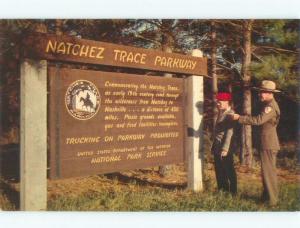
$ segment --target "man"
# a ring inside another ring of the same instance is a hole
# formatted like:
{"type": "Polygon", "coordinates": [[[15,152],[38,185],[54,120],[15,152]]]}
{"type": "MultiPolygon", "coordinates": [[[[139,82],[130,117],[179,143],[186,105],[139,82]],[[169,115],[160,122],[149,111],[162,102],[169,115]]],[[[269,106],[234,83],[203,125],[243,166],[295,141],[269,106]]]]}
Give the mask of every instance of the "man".
{"type": "Polygon", "coordinates": [[[279,122],[280,114],[280,110],[277,103],[274,98],[274,93],[280,91],[276,90],[276,85],[273,81],[263,80],[260,88],[256,88],[259,92],[260,99],[264,106],[261,112],[258,116],[241,116],[237,114],[234,114],[231,116],[233,120],[238,120],[239,124],[252,125],[261,125],[261,148],[260,152],[261,158],[261,164],[263,187],[263,193],[262,197],[263,201],[268,200],[271,206],[276,205],[278,200],[278,186],[276,170],[276,158],[278,150],[280,149],[276,128],[279,122]]]}
{"type": "Polygon", "coordinates": [[[237,181],[235,169],[234,170],[233,155],[231,141],[233,133],[233,123],[228,114],[234,114],[231,108],[230,102],[231,102],[231,93],[218,93],[217,96],[218,117],[215,125],[213,143],[212,148],[212,152],[214,156],[215,170],[218,188],[220,190],[227,191],[234,195],[237,193],[237,181]]]}

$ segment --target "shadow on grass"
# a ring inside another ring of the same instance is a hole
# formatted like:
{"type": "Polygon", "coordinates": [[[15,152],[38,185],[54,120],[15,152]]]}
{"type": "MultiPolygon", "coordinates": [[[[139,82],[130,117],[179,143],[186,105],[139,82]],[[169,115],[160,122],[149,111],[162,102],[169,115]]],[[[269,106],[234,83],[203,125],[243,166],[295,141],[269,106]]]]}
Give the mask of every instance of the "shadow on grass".
{"type": "Polygon", "coordinates": [[[8,180],[11,182],[19,182],[20,178],[20,153],[19,144],[6,144],[8,145],[4,145],[0,146],[0,173],[3,179],[8,180]]]}
{"type": "Polygon", "coordinates": [[[259,197],[259,196],[248,193],[244,193],[244,192],[240,194],[240,198],[244,200],[251,201],[256,204],[261,204],[262,202],[261,197],[259,197]]]}
{"type": "Polygon", "coordinates": [[[113,173],[109,174],[105,174],[103,175],[110,179],[116,179],[121,182],[126,183],[134,183],[138,185],[145,186],[158,187],[170,190],[179,189],[184,189],[188,186],[187,185],[186,183],[164,183],[156,181],[144,180],[137,177],[129,176],[131,177],[122,174],[120,173],[113,173]]]}
{"type": "Polygon", "coordinates": [[[13,209],[18,210],[20,209],[20,196],[19,192],[14,189],[8,184],[2,181],[0,181],[0,184],[1,194],[3,194],[15,208],[13,209]]]}
{"type": "Polygon", "coordinates": [[[0,186],[1,194],[6,197],[11,204],[14,208],[14,210],[19,210],[20,206],[20,196],[19,192],[12,188],[9,183],[16,183],[20,181],[20,155],[19,144],[6,144],[8,145],[4,145],[0,146],[0,186]]]}

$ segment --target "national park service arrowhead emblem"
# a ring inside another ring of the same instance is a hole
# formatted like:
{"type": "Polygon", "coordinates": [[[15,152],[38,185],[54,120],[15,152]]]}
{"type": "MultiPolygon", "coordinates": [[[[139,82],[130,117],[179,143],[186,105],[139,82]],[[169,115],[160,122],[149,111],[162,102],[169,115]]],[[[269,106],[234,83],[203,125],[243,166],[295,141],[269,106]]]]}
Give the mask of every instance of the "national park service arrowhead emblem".
{"type": "Polygon", "coordinates": [[[85,80],[78,80],[74,82],[68,87],[68,88],[66,92],[65,99],[65,103],[68,113],[73,117],[79,120],[86,120],[90,119],[96,115],[100,107],[100,94],[97,88],[92,82],[85,80]]]}
{"type": "Polygon", "coordinates": [[[271,112],[272,110],[273,109],[269,106],[265,107],[264,113],[265,112],[267,114],[271,112]]]}

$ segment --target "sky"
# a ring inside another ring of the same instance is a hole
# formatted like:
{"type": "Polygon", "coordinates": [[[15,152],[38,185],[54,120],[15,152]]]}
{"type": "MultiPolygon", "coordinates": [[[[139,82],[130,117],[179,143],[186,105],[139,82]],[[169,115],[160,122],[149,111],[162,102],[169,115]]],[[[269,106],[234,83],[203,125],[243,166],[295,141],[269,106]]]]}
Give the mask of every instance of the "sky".
{"type": "Polygon", "coordinates": [[[300,1],[296,0],[214,0],[186,0],[182,1],[178,0],[104,0],[48,0],[0,0],[0,18],[197,18],[230,18],[234,19],[245,18],[258,18],[263,19],[286,18],[300,18],[300,1]]]}

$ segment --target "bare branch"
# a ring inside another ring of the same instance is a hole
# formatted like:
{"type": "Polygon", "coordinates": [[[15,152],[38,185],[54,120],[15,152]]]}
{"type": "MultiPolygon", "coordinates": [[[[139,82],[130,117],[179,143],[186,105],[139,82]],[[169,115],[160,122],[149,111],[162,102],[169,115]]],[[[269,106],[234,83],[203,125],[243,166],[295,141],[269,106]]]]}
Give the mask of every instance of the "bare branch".
{"type": "Polygon", "coordinates": [[[226,58],[218,58],[221,59],[231,65],[234,65],[234,63],[230,62],[231,61],[224,59],[226,58]]]}
{"type": "Polygon", "coordinates": [[[223,65],[217,63],[216,65],[222,68],[232,71],[232,69],[223,65]]]}
{"type": "Polygon", "coordinates": [[[258,48],[265,49],[275,51],[278,53],[279,52],[285,52],[297,54],[299,53],[296,51],[294,51],[286,49],[279,48],[270,46],[252,46],[256,48],[254,49],[260,49],[258,48]]]}
{"type": "Polygon", "coordinates": [[[262,58],[257,55],[253,52],[251,54],[256,58],[262,62],[264,62],[262,58]]]}
{"type": "Polygon", "coordinates": [[[144,37],[138,34],[134,34],[135,38],[141,39],[147,41],[157,44],[159,46],[161,46],[161,43],[155,40],[154,40],[147,38],[144,37]]]}
{"type": "Polygon", "coordinates": [[[162,23],[161,23],[157,20],[152,20],[146,19],[145,22],[146,22],[153,25],[157,26],[159,29],[162,25],[162,23]]]}

